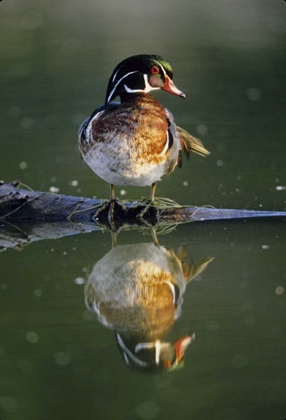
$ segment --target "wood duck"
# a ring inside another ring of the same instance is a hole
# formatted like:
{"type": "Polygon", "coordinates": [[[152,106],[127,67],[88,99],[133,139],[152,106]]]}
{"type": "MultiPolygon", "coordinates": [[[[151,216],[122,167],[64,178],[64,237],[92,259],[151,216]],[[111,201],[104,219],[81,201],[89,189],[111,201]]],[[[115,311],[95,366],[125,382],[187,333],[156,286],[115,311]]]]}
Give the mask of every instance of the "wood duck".
{"type": "Polygon", "coordinates": [[[154,203],[156,183],[164,176],[171,173],[176,166],[181,166],[182,162],[181,152],[184,151],[188,158],[190,151],[205,156],[209,154],[200,141],[175,124],[173,115],[148,93],[160,89],[185,99],[185,94],[174,85],[172,67],[161,56],[143,54],[127,58],[118,64],[110,77],[106,93],[105,104],[96,109],[81,125],[79,129],[79,149],[84,160],[97,175],[110,184],[110,198],[112,202],[116,200],[114,185],[127,186],[151,186],[150,204],[154,203]],[[119,95],[120,102],[113,101],[119,95]]]}

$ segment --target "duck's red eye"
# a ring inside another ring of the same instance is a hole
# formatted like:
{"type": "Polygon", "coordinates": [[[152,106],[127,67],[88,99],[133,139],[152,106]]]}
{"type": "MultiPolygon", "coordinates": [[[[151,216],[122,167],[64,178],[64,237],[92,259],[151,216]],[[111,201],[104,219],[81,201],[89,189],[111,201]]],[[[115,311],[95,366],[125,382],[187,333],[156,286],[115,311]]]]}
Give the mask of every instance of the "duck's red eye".
{"type": "Polygon", "coordinates": [[[157,66],[153,66],[150,68],[150,72],[155,75],[159,74],[159,68],[157,66]]]}

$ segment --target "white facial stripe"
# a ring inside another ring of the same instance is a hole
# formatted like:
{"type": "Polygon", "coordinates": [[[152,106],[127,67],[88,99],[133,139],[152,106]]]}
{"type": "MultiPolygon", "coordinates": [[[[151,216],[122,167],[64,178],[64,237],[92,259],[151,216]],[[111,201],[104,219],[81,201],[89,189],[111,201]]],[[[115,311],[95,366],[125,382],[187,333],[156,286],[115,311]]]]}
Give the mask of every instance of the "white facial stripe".
{"type": "Polygon", "coordinates": [[[124,65],[121,65],[118,69],[114,75],[112,79],[112,81],[113,83],[119,71],[122,67],[124,65]]]}
{"type": "Polygon", "coordinates": [[[158,64],[162,71],[165,77],[166,73],[166,72],[163,66],[157,61],[155,62],[158,64]]]}
{"type": "Polygon", "coordinates": [[[145,74],[143,75],[145,83],[145,88],[143,89],[133,89],[129,88],[125,83],[124,87],[127,93],[131,93],[142,92],[147,93],[153,90],[158,90],[161,88],[157,87],[152,87],[149,83],[147,74],[145,74]]]}
{"type": "Polygon", "coordinates": [[[109,103],[117,87],[121,82],[123,79],[130,75],[134,73],[136,73],[139,71],[132,71],[134,72],[130,72],[126,74],[120,79],[119,80],[114,87],[110,94],[108,98],[107,103],[109,103]]]}

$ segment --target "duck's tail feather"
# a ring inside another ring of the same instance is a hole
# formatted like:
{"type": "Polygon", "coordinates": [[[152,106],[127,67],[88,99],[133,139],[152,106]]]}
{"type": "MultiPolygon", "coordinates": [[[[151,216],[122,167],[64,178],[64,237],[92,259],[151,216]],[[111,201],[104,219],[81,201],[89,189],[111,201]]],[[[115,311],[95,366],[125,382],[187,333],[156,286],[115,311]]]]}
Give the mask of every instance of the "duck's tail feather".
{"type": "Polygon", "coordinates": [[[191,151],[198,154],[203,157],[205,157],[211,153],[204,147],[202,142],[201,141],[190,134],[185,130],[178,126],[176,128],[180,138],[181,146],[182,144],[182,149],[187,157],[188,159],[191,151]]]}

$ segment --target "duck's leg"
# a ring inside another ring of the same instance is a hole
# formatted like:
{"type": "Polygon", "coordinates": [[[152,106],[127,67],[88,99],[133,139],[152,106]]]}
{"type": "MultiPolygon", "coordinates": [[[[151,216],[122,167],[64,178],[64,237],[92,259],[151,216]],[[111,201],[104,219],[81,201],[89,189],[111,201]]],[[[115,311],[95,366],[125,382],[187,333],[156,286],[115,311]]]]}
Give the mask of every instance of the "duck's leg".
{"type": "Polygon", "coordinates": [[[117,245],[117,237],[118,233],[117,231],[113,231],[112,229],[111,233],[112,241],[112,248],[115,248],[117,245]]]}
{"type": "Polygon", "coordinates": [[[115,195],[115,189],[113,184],[110,184],[110,198],[108,214],[108,220],[112,230],[116,230],[114,220],[114,215],[116,208],[120,211],[123,212],[127,209],[126,208],[115,195]]]}
{"type": "Polygon", "coordinates": [[[114,223],[114,213],[116,205],[118,201],[118,200],[115,194],[115,189],[113,184],[110,184],[110,197],[108,215],[108,221],[111,228],[112,232],[116,231],[116,229],[114,223]]]}
{"type": "Polygon", "coordinates": [[[151,226],[150,229],[154,245],[158,246],[158,247],[160,246],[157,236],[155,228],[151,226]]]}
{"type": "Polygon", "coordinates": [[[155,194],[157,183],[158,182],[156,182],[152,184],[151,187],[150,201],[150,205],[153,205],[155,200],[155,194]]]}
{"type": "Polygon", "coordinates": [[[110,184],[110,200],[104,203],[95,214],[95,218],[97,218],[97,219],[101,217],[103,218],[107,216],[109,224],[113,230],[114,222],[114,215],[116,207],[121,211],[125,211],[126,207],[122,204],[120,202],[116,196],[115,193],[115,189],[113,184],[110,184]]]}
{"type": "Polygon", "coordinates": [[[114,201],[117,200],[116,196],[115,195],[115,189],[113,184],[110,184],[110,201],[114,201]]]}
{"type": "Polygon", "coordinates": [[[139,213],[137,217],[141,219],[143,219],[145,214],[147,213],[150,208],[150,207],[154,206],[155,198],[155,194],[157,182],[154,182],[151,186],[151,190],[150,197],[146,204],[146,205],[143,210],[139,213]]]}

